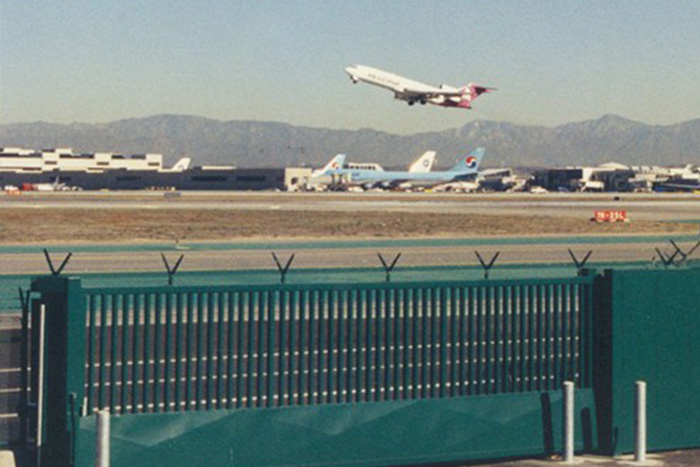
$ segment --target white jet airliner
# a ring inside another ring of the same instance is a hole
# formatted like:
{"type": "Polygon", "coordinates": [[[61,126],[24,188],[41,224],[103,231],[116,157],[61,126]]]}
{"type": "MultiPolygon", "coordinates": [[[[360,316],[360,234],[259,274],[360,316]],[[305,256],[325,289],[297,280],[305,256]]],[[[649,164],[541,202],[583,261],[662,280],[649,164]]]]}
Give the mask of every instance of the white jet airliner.
{"type": "Polygon", "coordinates": [[[496,90],[495,88],[481,86],[471,83],[465,86],[458,88],[444,84],[437,87],[411,80],[398,75],[374,68],[362,65],[355,65],[344,68],[354,83],[361,81],[393,91],[396,99],[403,100],[412,105],[418,102],[422,104],[428,103],[439,106],[471,109],[472,102],[481,94],[496,90]]]}
{"type": "Polygon", "coordinates": [[[344,168],[345,155],[339,154],[323,168],[315,172],[313,176],[329,175],[343,185],[357,185],[369,187],[379,186],[390,187],[405,183],[413,185],[430,186],[449,182],[465,180],[478,174],[478,168],[485,152],[485,148],[478,148],[468,154],[459,158],[456,165],[446,171],[433,172],[366,170],[344,168]]]}

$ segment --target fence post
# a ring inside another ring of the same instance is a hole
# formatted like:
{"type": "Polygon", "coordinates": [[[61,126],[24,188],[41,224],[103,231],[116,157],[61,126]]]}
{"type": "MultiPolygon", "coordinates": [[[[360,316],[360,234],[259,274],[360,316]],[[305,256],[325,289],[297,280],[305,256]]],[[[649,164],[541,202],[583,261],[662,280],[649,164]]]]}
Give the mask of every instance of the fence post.
{"type": "Polygon", "coordinates": [[[39,294],[41,302],[45,305],[45,395],[43,405],[43,436],[42,465],[69,466],[73,465],[76,445],[77,418],[81,414],[76,404],[82,402],[84,395],[85,340],[85,304],[80,279],[58,276],[48,276],[32,280],[31,290],[39,294]]]}
{"type": "Polygon", "coordinates": [[[644,462],[646,458],[646,382],[642,381],[636,381],[636,402],[635,406],[636,410],[635,425],[635,462],[644,462]]]}
{"type": "Polygon", "coordinates": [[[109,467],[110,463],[110,414],[109,410],[100,410],[97,414],[97,430],[96,453],[95,467],[109,467]]]}
{"type": "Polygon", "coordinates": [[[573,462],[574,458],[574,383],[570,381],[566,381],[564,384],[564,418],[563,422],[564,434],[564,451],[563,458],[564,462],[569,463],[573,462]]]}

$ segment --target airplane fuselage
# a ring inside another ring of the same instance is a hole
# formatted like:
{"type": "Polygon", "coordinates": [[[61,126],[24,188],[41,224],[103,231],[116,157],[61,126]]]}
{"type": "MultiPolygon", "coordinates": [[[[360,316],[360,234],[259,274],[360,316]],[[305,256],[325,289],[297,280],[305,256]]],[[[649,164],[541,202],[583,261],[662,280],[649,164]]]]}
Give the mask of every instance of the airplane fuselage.
{"type": "Polygon", "coordinates": [[[428,103],[445,107],[452,107],[471,108],[471,103],[480,93],[487,92],[492,88],[477,87],[472,84],[459,88],[447,85],[433,86],[403,77],[386,71],[363,65],[355,65],[344,68],[354,83],[361,81],[392,91],[396,99],[405,101],[410,105],[417,103],[424,104],[428,103]]]}

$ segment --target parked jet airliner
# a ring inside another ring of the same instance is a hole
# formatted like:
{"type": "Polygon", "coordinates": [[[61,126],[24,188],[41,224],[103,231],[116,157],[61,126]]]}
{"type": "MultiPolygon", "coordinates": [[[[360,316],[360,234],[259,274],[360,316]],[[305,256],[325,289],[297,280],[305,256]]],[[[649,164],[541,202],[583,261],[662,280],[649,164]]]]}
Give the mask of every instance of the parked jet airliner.
{"type": "Polygon", "coordinates": [[[458,88],[444,84],[437,87],[414,81],[398,75],[374,68],[362,65],[355,65],[344,68],[354,83],[361,81],[393,91],[396,99],[403,100],[412,105],[418,102],[422,104],[430,103],[438,106],[471,109],[472,102],[481,94],[495,90],[495,88],[481,86],[471,83],[465,86],[458,88]]]}
{"type": "Polygon", "coordinates": [[[341,184],[350,185],[375,186],[377,185],[394,186],[405,183],[409,183],[413,185],[435,185],[448,182],[464,180],[478,173],[478,168],[485,152],[485,148],[478,148],[467,155],[460,158],[455,166],[446,171],[427,172],[393,171],[359,170],[343,168],[344,155],[338,155],[317,174],[320,175],[329,175],[339,180],[341,184]]]}
{"type": "MultiPolygon", "coordinates": [[[[312,178],[315,178],[326,175],[335,174],[335,171],[339,169],[371,171],[379,171],[383,172],[384,170],[381,166],[375,163],[368,164],[366,163],[351,163],[345,164],[346,155],[342,154],[338,154],[327,164],[323,168],[313,171],[312,178]]],[[[435,161],[436,151],[425,151],[409,168],[409,172],[415,173],[430,172],[435,161]]]]}

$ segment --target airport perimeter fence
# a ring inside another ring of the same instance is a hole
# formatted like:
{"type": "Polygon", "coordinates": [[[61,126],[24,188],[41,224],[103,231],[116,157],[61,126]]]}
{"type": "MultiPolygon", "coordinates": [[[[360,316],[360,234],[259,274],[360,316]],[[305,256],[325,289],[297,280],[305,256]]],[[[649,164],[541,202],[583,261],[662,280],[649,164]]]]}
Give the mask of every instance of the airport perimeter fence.
{"type": "Polygon", "coordinates": [[[700,270],[670,271],[608,271],[603,275],[585,270],[579,278],[452,282],[184,287],[84,287],[78,278],[44,277],[32,282],[33,298],[24,312],[26,389],[22,397],[24,442],[42,445],[38,454],[52,465],[93,465],[97,409],[112,412],[112,465],[310,465],[391,465],[554,454],[561,442],[562,384],[567,380],[575,381],[577,451],[617,453],[631,450],[631,385],[636,378],[650,380],[650,400],[660,408],[650,413],[650,449],[700,446],[700,405],[685,384],[700,383],[700,373],[691,365],[700,350],[687,348],[700,324],[700,270]],[[42,327],[46,332],[44,353],[37,351],[42,327]],[[688,425],[682,414],[698,415],[688,425]],[[46,370],[45,382],[39,385],[41,368],[46,370]],[[688,404],[682,408],[672,402],[680,398],[688,404]]]}

